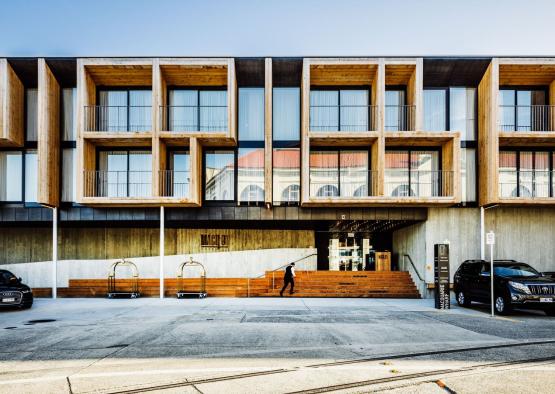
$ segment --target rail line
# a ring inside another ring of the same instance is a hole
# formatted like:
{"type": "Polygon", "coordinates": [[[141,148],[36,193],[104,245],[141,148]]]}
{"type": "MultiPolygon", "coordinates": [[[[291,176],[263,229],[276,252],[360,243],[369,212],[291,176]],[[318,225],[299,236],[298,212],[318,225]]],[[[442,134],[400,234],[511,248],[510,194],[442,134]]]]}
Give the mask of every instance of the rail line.
{"type": "MultiPolygon", "coordinates": [[[[363,358],[316,364],[298,367],[274,369],[270,370],[208,378],[185,380],[181,382],[176,382],[107,392],[111,394],[131,394],[191,386],[263,376],[293,372],[303,368],[311,369],[377,361],[383,361],[395,359],[410,358],[424,356],[469,352],[483,350],[520,347],[548,344],[555,344],[555,340],[546,340],[521,343],[516,343],[482,346],[444,350],[389,355],[367,358],[363,358]]],[[[480,364],[459,368],[436,370],[354,382],[291,392],[290,394],[302,394],[322,393],[331,391],[379,384],[427,377],[471,371],[483,368],[510,366],[521,364],[555,360],[555,356],[519,360],[480,364]]]]}

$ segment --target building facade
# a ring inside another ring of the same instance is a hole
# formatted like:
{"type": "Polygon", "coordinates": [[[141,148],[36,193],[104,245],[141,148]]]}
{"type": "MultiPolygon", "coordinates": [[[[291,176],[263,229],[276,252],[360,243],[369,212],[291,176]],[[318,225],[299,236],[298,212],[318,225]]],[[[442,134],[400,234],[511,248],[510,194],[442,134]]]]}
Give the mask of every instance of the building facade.
{"type": "Polygon", "coordinates": [[[555,58],[187,58],[12,58],[0,60],[0,264],[20,269],[36,287],[48,287],[38,278],[42,264],[52,259],[52,212],[58,216],[58,253],[67,279],[105,276],[106,266],[95,262],[125,257],[144,258],[146,268],[160,252],[160,207],[164,207],[164,253],[169,256],[194,256],[209,265],[213,276],[253,276],[309,255],[307,268],[323,270],[366,270],[375,252],[391,252],[393,269],[410,271],[424,296],[433,278],[433,244],[450,242],[452,272],[463,259],[480,258],[480,207],[485,207],[485,229],[497,232],[496,257],[527,261],[542,271],[555,271],[555,174],[555,58]]]}

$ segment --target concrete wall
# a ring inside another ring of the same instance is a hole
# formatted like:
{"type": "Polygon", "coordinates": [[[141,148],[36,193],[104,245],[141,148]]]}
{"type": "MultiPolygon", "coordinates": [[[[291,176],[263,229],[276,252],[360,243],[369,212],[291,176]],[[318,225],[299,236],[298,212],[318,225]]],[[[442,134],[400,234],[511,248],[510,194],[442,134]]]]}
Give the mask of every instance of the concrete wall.
{"type": "MultiPolygon", "coordinates": [[[[316,248],[307,248],[283,249],[272,249],[194,254],[165,256],[164,261],[164,270],[166,278],[175,278],[180,264],[192,258],[205,266],[207,277],[247,277],[252,278],[263,275],[265,271],[275,269],[288,263],[316,253],[316,248]]],[[[69,279],[106,279],[111,265],[115,260],[111,259],[103,259],[101,260],[63,260],[58,262],[57,268],[58,272],[57,281],[58,287],[67,287],[69,279]]],[[[7,269],[11,271],[17,276],[22,278],[24,283],[32,287],[52,287],[52,261],[44,261],[42,262],[24,263],[3,265],[1,269],[7,269]]],[[[137,257],[128,259],[136,264],[141,278],[159,278],[159,257],[137,257]]],[[[302,270],[316,270],[317,259],[315,255],[296,263],[297,269],[302,270]]],[[[198,276],[198,271],[192,268],[187,268],[184,276],[198,276]]],[[[116,273],[123,278],[131,276],[126,267],[116,273]]]]}
{"type": "MultiPolygon", "coordinates": [[[[315,246],[314,231],[308,230],[268,230],[246,229],[200,229],[166,228],[165,233],[165,250],[167,255],[261,249],[290,248],[309,248],[315,246]],[[201,234],[224,234],[228,236],[229,245],[225,248],[201,247],[201,234]]],[[[58,244],[58,259],[63,260],[81,260],[110,259],[139,256],[157,256],[159,252],[159,228],[143,227],[138,222],[136,227],[59,227],[58,244]]],[[[48,227],[10,227],[0,229],[0,264],[24,263],[50,260],[52,255],[52,229],[48,227]]]]}
{"type": "MultiPolygon", "coordinates": [[[[450,241],[450,263],[452,276],[463,260],[480,258],[480,208],[430,208],[427,221],[396,231],[393,235],[393,251],[400,256],[406,253],[411,256],[417,268],[424,277],[427,283],[433,283],[433,244],[450,241]]],[[[498,207],[485,210],[485,232],[492,230],[496,233],[496,244],[494,250],[494,259],[513,259],[528,263],[540,271],[555,271],[555,208],[509,208],[498,207]]],[[[421,292],[426,296],[431,296],[432,292],[421,292]]],[[[489,258],[489,248],[486,248],[486,258],[489,258]]]]}

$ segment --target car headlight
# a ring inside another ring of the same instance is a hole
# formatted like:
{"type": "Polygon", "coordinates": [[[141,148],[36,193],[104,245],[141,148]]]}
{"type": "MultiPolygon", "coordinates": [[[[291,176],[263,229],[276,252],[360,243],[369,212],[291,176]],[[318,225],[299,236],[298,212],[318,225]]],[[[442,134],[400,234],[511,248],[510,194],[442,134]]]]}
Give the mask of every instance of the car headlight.
{"type": "Polygon", "coordinates": [[[509,285],[514,289],[525,293],[527,294],[531,294],[530,289],[525,285],[517,282],[509,281],[509,285]]]}

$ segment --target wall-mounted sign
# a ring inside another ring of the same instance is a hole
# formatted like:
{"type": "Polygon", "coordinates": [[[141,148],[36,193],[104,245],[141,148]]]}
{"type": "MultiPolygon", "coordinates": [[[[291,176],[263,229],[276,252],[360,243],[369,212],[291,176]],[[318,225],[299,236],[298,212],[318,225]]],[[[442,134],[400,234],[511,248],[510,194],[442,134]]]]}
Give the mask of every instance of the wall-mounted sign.
{"type": "Polygon", "coordinates": [[[223,234],[201,234],[201,247],[222,248],[229,248],[229,235],[223,234]]]}

